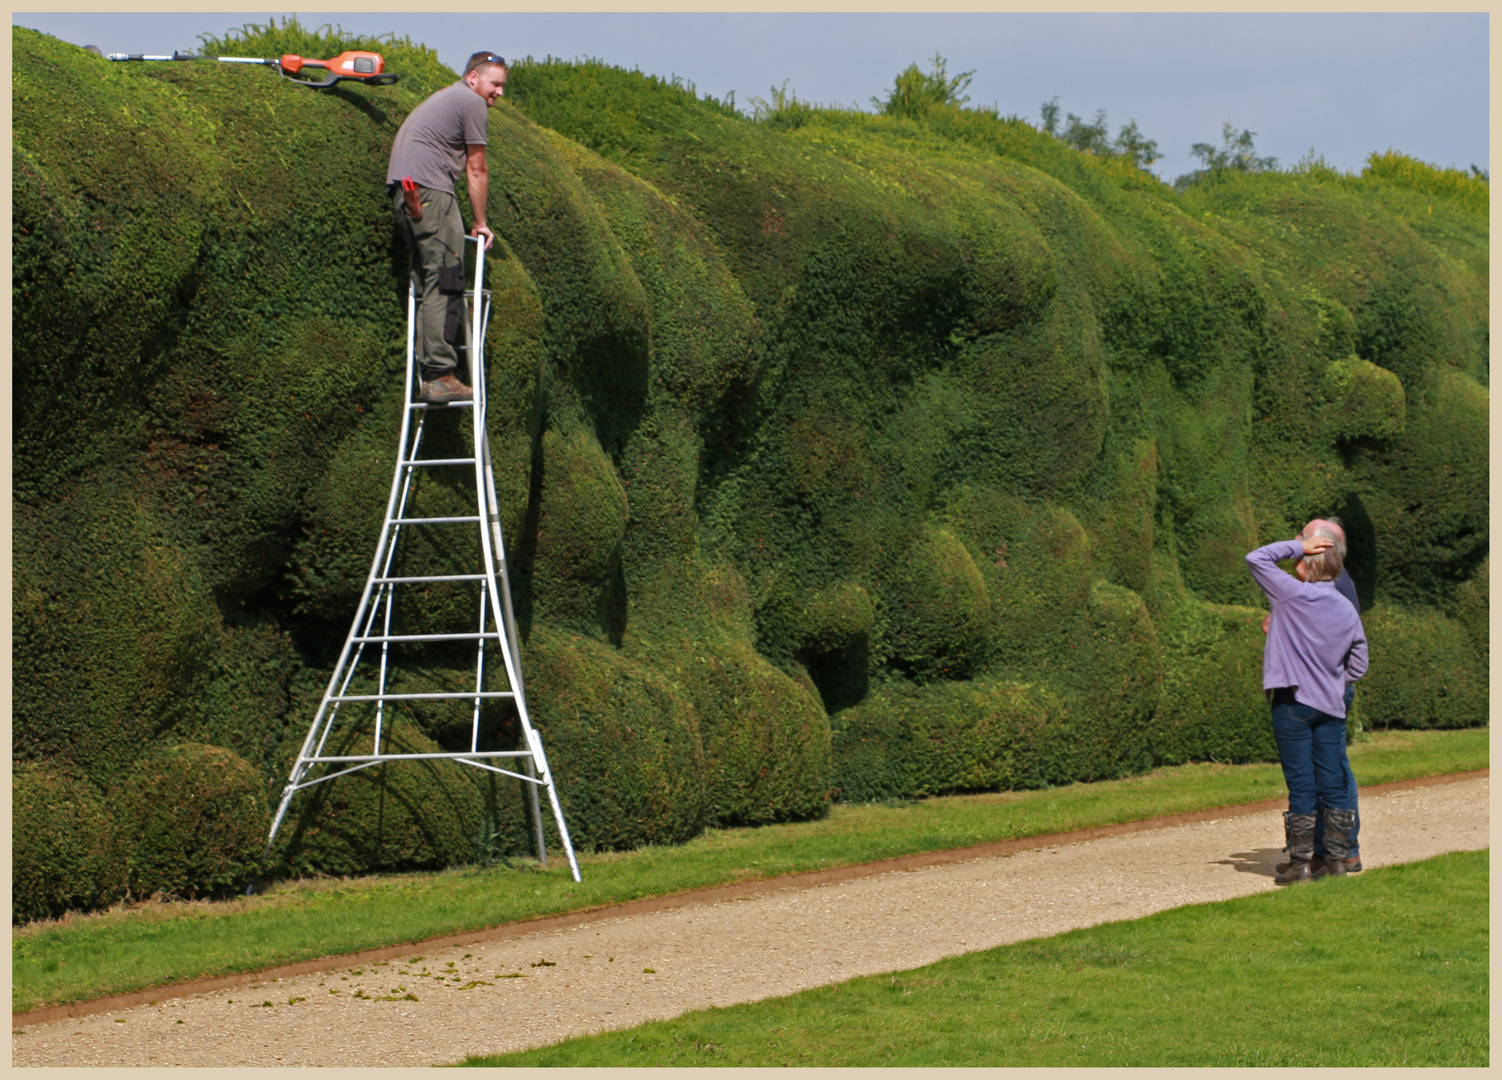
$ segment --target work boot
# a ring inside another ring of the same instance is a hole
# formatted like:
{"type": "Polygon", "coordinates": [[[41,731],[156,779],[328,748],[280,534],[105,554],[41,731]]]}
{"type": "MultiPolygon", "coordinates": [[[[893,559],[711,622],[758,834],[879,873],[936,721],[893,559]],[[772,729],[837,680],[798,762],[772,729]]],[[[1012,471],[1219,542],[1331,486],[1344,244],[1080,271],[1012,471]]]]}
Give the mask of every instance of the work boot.
{"type": "MultiPolygon", "coordinates": [[[[1324,856],[1316,854],[1312,857],[1310,864],[1311,873],[1317,876],[1324,862],[1324,856]]],[[[1291,864],[1287,861],[1283,861],[1276,864],[1276,871],[1283,874],[1291,864]]],[[[1348,860],[1348,867],[1350,862],[1355,862],[1356,868],[1353,872],[1359,872],[1360,865],[1358,860],[1348,860]]]]}
{"type": "MultiPolygon", "coordinates": [[[[1344,861],[1346,874],[1353,874],[1362,872],[1363,868],[1359,855],[1350,855],[1344,861]]],[[[1325,857],[1317,854],[1312,857],[1310,866],[1313,876],[1319,877],[1325,861],[1325,857]]],[[[1280,874],[1288,869],[1289,863],[1285,861],[1276,864],[1276,869],[1280,874]]]]}
{"type": "Polygon", "coordinates": [[[1344,876],[1349,872],[1348,857],[1350,848],[1349,835],[1355,821],[1356,810],[1352,809],[1340,810],[1325,809],[1325,842],[1326,856],[1320,869],[1313,875],[1317,877],[1344,876]]]}
{"type": "Polygon", "coordinates": [[[425,380],[418,398],[419,402],[436,405],[473,400],[473,390],[463,384],[452,374],[445,374],[437,378],[425,380]]]}
{"type": "Polygon", "coordinates": [[[1289,862],[1286,868],[1275,876],[1275,884],[1284,885],[1299,881],[1307,881],[1312,879],[1311,863],[1313,856],[1315,814],[1302,815],[1286,814],[1285,819],[1285,832],[1288,844],[1289,862]]]}
{"type": "MultiPolygon", "coordinates": [[[[1288,854],[1290,841],[1288,834],[1287,822],[1288,814],[1285,810],[1283,814],[1285,833],[1285,844],[1281,854],[1288,854]]],[[[1323,855],[1315,854],[1311,861],[1311,870],[1316,872],[1323,861],[1323,855]]],[[[1286,860],[1276,864],[1275,869],[1278,874],[1284,874],[1288,869],[1291,863],[1286,860]]]]}

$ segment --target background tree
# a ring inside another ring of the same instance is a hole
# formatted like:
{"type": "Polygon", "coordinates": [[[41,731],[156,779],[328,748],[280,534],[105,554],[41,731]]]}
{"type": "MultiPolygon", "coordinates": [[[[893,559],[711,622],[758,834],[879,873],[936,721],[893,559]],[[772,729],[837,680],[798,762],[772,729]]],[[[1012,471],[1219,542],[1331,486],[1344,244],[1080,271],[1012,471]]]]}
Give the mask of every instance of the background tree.
{"type": "Polygon", "coordinates": [[[1192,155],[1202,161],[1208,171],[1228,169],[1244,172],[1258,172],[1275,171],[1278,160],[1274,157],[1261,157],[1256,154],[1253,140],[1256,133],[1249,130],[1238,130],[1228,121],[1223,124],[1223,145],[1219,149],[1207,143],[1195,143],[1191,149],[1192,155]]]}
{"type": "Polygon", "coordinates": [[[937,53],[931,61],[932,70],[926,73],[920,70],[916,63],[911,64],[896,77],[894,86],[884,101],[873,96],[872,102],[883,114],[918,118],[934,107],[962,107],[971,99],[962,93],[969,86],[975,71],[963,72],[953,77],[947,76],[947,60],[937,53]]]}
{"type": "Polygon", "coordinates": [[[770,99],[755,97],[750,98],[753,119],[775,128],[791,130],[800,127],[812,117],[815,106],[798,98],[795,91],[791,92],[787,89],[789,80],[785,80],[781,88],[770,87],[770,99]]]}
{"type": "Polygon", "coordinates": [[[1066,124],[1063,130],[1059,130],[1060,107],[1056,98],[1043,104],[1041,108],[1044,132],[1081,151],[1105,158],[1124,158],[1137,167],[1144,169],[1161,158],[1156,141],[1144,137],[1134,119],[1127,125],[1122,126],[1114,140],[1110,138],[1106,110],[1098,110],[1093,121],[1088,123],[1072,113],[1066,114],[1066,124]]]}

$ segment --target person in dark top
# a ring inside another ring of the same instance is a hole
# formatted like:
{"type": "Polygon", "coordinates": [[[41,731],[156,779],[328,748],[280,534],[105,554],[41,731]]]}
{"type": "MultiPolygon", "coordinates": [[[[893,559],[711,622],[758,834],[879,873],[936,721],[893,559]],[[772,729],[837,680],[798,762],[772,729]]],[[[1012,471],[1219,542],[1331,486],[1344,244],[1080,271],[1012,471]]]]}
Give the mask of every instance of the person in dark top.
{"type": "Polygon", "coordinates": [[[1345,874],[1354,809],[1346,804],[1347,777],[1341,765],[1345,743],[1345,688],[1365,674],[1368,660],[1366,638],[1358,613],[1333,585],[1343,568],[1343,544],[1337,545],[1335,526],[1318,519],[1307,526],[1299,539],[1264,545],[1245,556],[1249,570],[1271,605],[1264,659],[1263,685],[1271,706],[1274,733],[1290,798],[1285,824],[1290,864],[1274,879],[1279,885],[1311,879],[1316,811],[1323,802],[1326,857],[1319,876],[1345,874]],[[1304,573],[1296,577],[1283,572],[1276,564],[1285,559],[1301,559],[1304,573]]]}
{"type": "Polygon", "coordinates": [[[388,169],[387,184],[397,225],[410,248],[410,273],[419,304],[413,346],[424,382],[418,399],[434,405],[473,399],[472,389],[456,379],[457,343],[464,330],[462,313],[465,288],[463,269],[464,230],[454,190],[455,180],[464,175],[474,220],[469,234],[482,238],[487,250],[495,239],[486,221],[488,190],[487,139],[488,110],[502,95],[510,71],[502,56],[483,51],[472,55],[462,80],[432,94],[409,114],[395,136],[388,169]]]}

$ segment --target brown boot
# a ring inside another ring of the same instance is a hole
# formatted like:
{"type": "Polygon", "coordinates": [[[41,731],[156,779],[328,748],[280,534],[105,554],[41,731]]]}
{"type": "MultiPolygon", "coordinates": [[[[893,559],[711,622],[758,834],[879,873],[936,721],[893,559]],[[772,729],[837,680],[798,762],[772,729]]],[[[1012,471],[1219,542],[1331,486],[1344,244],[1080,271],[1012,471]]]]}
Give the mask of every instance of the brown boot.
{"type": "Polygon", "coordinates": [[[1349,871],[1348,857],[1350,848],[1349,835],[1355,821],[1356,810],[1352,809],[1340,810],[1325,809],[1325,842],[1326,856],[1320,869],[1314,873],[1314,877],[1345,876],[1349,871]]]}
{"type": "Polygon", "coordinates": [[[424,382],[418,398],[419,402],[430,404],[445,404],[473,400],[473,389],[464,385],[452,374],[446,374],[441,377],[424,382]]]}
{"type": "Polygon", "coordinates": [[[1315,818],[1313,814],[1302,815],[1288,814],[1285,818],[1285,829],[1290,857],[1286,868],[1275,876],[1275,884],[1282,885],[1311,880],[1315,818]]]}
{"type": "MultiPolygon", "coordinates": [[[[1312,858],[1310,864],[1311,871],[1314,875],[1318,876],[1320,870],[1324,863],[1324,857],[1316,854],[1312,858]]],[[[1287,860],[1276,864],[1276,870],[1279,874],[1286,872],[1291,864],[1287,860]]],[[[1359,872],[1360,868],[1359,862],[1357,862],[1355,870],[1349,872],[1359,872]]]]}

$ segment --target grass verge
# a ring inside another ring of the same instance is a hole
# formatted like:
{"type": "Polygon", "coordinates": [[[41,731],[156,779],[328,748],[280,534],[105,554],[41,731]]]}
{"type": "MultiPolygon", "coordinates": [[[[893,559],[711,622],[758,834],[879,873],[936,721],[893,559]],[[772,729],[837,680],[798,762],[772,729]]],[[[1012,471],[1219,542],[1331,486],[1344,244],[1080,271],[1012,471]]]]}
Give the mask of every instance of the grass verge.
{"type": "MultiPolygon", "coordinates": [[[[838,805],[827,819],[751,829],[712,830],[683,846],[581,856],[582,883],[573,883],[561,857],[544,870],[531,862],[428,874],[281,883],[260,896],[217,902],[154,904],[14,929],[12,945],[13,1012],[386,946],[717,885],[1250,802],[1285,794],[1277,764],[1199,765],[1175,766],[1128,779],[1029,792],[950,797],[900,805],[838,805]]],[[[1350,747],[1353,770],[1365,785],[1488,767],[1489,731],[1380,732],[1350,747]]]]}
{"type": "Polygon", "coordinates": [[[1411,1066],[1484,1067],[1489,1063],[1489,852],[1456,853],[1276,892],[1198,905],[961,956],[902,973],[867,977],[759,1003],[691,1012],[679,1018],[524,1052],[465,1060],[468,1066],[776,1066],[1023,1067],[1186,1066],[1411,1066]]]}

